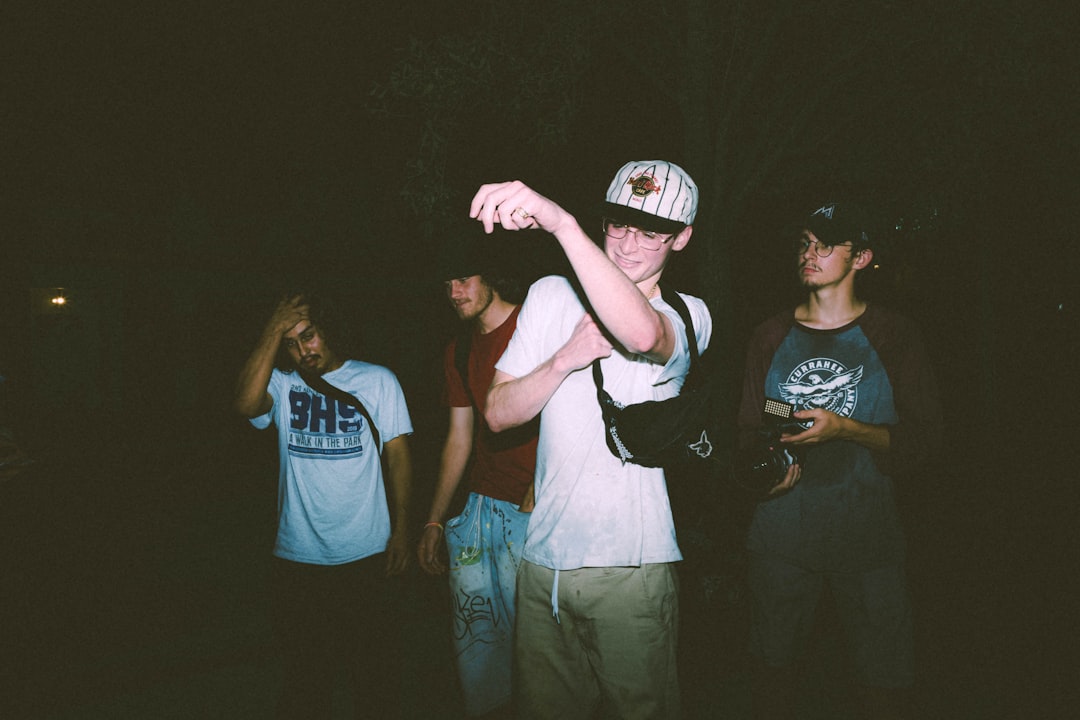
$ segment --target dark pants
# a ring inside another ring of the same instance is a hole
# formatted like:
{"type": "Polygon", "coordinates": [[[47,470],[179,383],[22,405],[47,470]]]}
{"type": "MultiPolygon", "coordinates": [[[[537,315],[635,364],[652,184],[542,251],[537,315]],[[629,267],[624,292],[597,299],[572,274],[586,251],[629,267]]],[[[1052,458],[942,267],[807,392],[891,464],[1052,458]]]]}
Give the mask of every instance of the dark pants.
{"type": "Polygon", "coordinates": [[[329,566],[300,563],[274,558],[271,583],[275,630],[282,657],[281,691],[278,702],[278,717],[314,719],[331,717],[335,687],[339,678],[345,679],[358,718],[393,718],[399,715],[400,660],[399,623],[394,614],[396,606],[396,582],[385,575],[385,555],[380,554],[345,564],[329,566]]]}

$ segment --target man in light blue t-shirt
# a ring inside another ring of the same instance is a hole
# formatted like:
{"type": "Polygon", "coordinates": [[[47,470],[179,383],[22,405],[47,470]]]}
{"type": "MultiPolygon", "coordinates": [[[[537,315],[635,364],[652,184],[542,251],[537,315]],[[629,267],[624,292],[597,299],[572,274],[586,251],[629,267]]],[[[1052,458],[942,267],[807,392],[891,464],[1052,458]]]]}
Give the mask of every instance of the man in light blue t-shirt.
{"type": "Polygon", "coordinates": [[[390,369],[346,358],[347,333],[331,300],[307,294],[281,300],[241,373],[233,407],[261,430],[276,425],[279,440],[278,523],[272,578],[275,629],[284,655],[278,717],[330,717],[335,678],[343,666],[356,691],[355,706],[374,717],[393,717],[399,712],[396,688],[400,676],[392,586],[387,577],[400,574],[408,564],[407,513],[411,480],[411,464],[407,437],[413,430],[401,387],[390,369]],[[283,358],[289,371],[274,367],[283,358]],[[384,480],[383,457],[388,470],[384,480]]]}
{"type": "MultiPolygon", "coordinates": [[[[674,563],[680,559],[663,470],[621,462],[608,449],[590,365],[599,359],[609,394],[624,405],[676,396],[690,364],[684,324],[657,285],[672,253],[682,250],[690,240],[698,195],[696,186],[682,168],[662,160],[626,163],[613,180],[596,220],[605,237],[597,245],[564,209],[519,182],[485,185],[474,198],[470,213],[489,230],[497,223],[510,230],[537,228],[552,234],[568,259],[583,295],[564,277],[545,277],[533,284],[520,311],[517,328],[497,366],[484,416],[496,432],[541,417],[533,510],[519,573],[515,660],[519,715],[523,718],[591,718],[600,706],[605,717],[678,718],[680,701],[676,664],[678,600],[674,563]]],[[[703,301],[685,295],[700,350],[708,345],[712,322],[703,301]]]]}

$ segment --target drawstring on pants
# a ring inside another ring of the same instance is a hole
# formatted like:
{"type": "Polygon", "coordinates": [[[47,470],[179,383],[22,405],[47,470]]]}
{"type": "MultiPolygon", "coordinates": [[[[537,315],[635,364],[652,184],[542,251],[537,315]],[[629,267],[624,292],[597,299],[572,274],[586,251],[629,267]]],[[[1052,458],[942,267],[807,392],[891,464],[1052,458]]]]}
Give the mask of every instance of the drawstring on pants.
{"type": "Polygon", "coordinates": [[[554,572],[554,578],[551,597],[551,600],[553,612],[553,616],[558,624],[562,624],[559,617],[558,599],[559,571],[557,568],[554,572]]]}

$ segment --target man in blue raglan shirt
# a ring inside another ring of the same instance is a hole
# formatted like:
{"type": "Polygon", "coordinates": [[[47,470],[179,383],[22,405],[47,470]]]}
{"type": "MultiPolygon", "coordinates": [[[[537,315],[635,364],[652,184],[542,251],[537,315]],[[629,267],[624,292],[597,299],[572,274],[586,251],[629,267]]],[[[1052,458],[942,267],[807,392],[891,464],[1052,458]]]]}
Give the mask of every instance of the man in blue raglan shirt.
{"type": "Polygon", "coordinates": [[[793,256],[807,300],[759,325],[749,343],[739,421],[744,446],[757,434],[766,397],[794,404],[801,429],[782,436],[803,458],[773,491],[773,497],[756,508],[749,533],[749,581],[752,597],[751,651],[757,661],[754,700],[757,717],[793,717],[793,667],[805,645],[818,602],[827,584],[849,638],[864,707],[859,717],[898,717],[900,692],[913,682],[912,614],[903,567],[904,542],[892,486],[895,470],[924,460],[940,439],[942,422],[935,381],[918,332],[906,319],[857,297],[855,280],[875,258],[864,212],[851,205],[836,203],[821,207],[800,223],[793,239],[793,256]]]}
{"type": "Polygon", "coordinates": [[[279,718],[330,718],[336,673],[344,667],[357,693],[354,702],[358,717],[395,717],[398,710],[397,626],[393,619],[394,604],[388,576],[401,574],[409,560],[407,511],[411,482],[411,464],[407,437],[413,430],[401,387],[391,370],[347,357],[347,330],[333,301],[307,293],[281,300],[241,373],[233,407],[261,430],[276,424],[279,444],[278,525],[271,578],[275,626],[283,657],[279,718]],[[283,356],[291,369],[283,372],[274,365],[283,356]],[[387,474],[384,482],[381,458],[386,460],[387,474]],[[366,409],[367,417],[356,405],[357,400],[366,409]]]}

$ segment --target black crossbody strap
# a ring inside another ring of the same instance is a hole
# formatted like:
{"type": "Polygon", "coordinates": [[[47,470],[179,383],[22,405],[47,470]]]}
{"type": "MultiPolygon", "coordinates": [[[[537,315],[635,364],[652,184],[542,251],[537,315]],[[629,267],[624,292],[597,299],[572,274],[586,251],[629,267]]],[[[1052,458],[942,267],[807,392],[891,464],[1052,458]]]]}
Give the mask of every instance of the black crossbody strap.
{"type": "MultiPolygon", "coordinates": [[[[665,296],[665,300],[675,309],[683,321],[685,334],[690,355],[690,365],[687,375],[693,370],[699,358],[699,354],[692,320],[685,302],[677,292],[672,291],[669,296],[665,296]]],[[[603,377],[599,358],[592,363],[593,378],[597,388],[599,400],[602,406],[605,402],[614,402],[610,396],[603,387],[603,377]]],[[[665,290],[657,283],[662,296],[665,290]]]]}
{"type": "Polygon", "coordinates": [[[696,338],[694,334],[694,326],[687,306],[681,296],[677,292],[672,291],[669,296],[665,298],[669,304],[675,309],[684,323],[684,329],[691,361],[688,373],[693,369],[696,362],[699,358],[699,353],[696,338]]]}
{"type": "Polygon", "coordinates": [[[325,396],[332,397],[336,400],[357,409],[367,421],[374,439],[377,448],[380,455],[382,450],[380,435],[376,425],[363,403],[353,395],[331,384],[320,375],[300,372],[302,379],[311,387],[325,396]]]}

